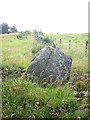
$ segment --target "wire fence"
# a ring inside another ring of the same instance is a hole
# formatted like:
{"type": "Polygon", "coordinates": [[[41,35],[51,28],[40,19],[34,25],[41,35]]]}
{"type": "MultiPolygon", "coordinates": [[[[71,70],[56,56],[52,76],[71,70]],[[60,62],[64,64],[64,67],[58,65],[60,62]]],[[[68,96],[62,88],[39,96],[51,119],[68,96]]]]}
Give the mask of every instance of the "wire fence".
{"type": "Polygon", "coordinates": [[[75,47],[75,50],[80,49],[78,50],[83,49],[83,51],[86,57],[87,55],[88,57],[88,44],[89,44],[87,40],[83,42],[83,43],[71,40],[64,41],[63,39],[59,39],[59,41],[57,40],[56,39],[55,37],[55,43],[57,44],[58,42],[59,47],[62,48],[63,48],[63,46],[69,50],[71,50],[73,48],[74,49],[75,47]]]}

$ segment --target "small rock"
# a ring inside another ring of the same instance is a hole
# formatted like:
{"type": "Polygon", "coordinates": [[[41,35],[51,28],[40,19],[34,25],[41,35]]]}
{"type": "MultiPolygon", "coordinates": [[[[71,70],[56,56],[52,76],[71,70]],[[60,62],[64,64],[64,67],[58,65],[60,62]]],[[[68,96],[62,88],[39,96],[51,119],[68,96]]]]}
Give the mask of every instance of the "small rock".
{"type": "Polygon", "coordinates": [[[84,99],[82,98],[77,98],[77,101],[82,101],[84,99]]]}
{"type": "Polygon", "coordinates": [[[87,79],[88,77],[88,73],[86,74],[84,74],[84,78],[87,79]]]}

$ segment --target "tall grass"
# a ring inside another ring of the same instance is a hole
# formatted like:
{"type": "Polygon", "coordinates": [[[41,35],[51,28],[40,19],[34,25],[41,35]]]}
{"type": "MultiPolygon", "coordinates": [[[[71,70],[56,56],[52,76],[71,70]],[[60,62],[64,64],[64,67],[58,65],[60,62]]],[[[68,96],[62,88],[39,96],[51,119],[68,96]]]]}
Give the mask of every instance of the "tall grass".
{"type": "Polygon", "coordinates": [[[81,73],[89,72],[88,71],[88,52],[86,56],[85,54],[85,44],[88,39],[88,34],[46,34],[50,37],[49,38],[53,39],[55,44],[66,54],[72,57],[72,63],[73,61],[72,66],[72,71],[73,73],[77,71],[81,73]],[[69,47],[69,40],[71,40],[71,46],[69,50],[69,47]],[[61,47],[60,44],[60,38],[61,40],[61,47]]]}
{"type": "MultiPolygon", "coordinates": [[[[7,117],[8,118],[13,117],[17,117],[22,118],[20,117],[33,118],[53,118],[51,117],[58,118],[71,118],[73,119],[75,117],[82,116],[81,113],[76,113],[76,111],[78,103],[76,101],[76,97],[75,99],[73,91],[74,92],[70,87],[66,88],[65,86],[60,86],[56,88],[52,87],[48,87],[44,88],[40,87],[37,83],[32,83],[31,81],[27,81],[23,79],[19,78],[15,78],[12,73],[12,77],[6,77],[2,82],[2,105],[3,117],[7,117]]],[[[18,68],[18,67],[22,69],[27,68],[29,64],[30,64],[33,57],[43,46],[42,44],[37,43],[33,37],[31,35],[26,38],[22,38],[20,41],[16,36],[20,34],[11,34],[9,35],[0,35],[0,44],[2,47],[1,51],[2,49],[1,56],[2,64],[0,64],[0,68],[3,68],[8,70],[8,68],[11,70],[10,68],[18,68]]],[[[88,72],[88,56],[85,56],[85,42],[87,39],[87,34],[48,34],[50,40],[50,37],[56,45],[66,54],[72,57],[72,61],[71,76],[72,77],[76,73],[84,73],[88,72]],[[70,50],[68,47],[68,40],[70,39],[72,40],[70,50]],[[62,39],[62,43],[60,47],[60,39],[62,39]]],[[[83,83],[82,86],[84,85],[83,83]]]]}
{"type": "MultiPolygon", "coordinates": [[[[38,44],[37,41],[34,40],[33,36],[28,36],[28,38],[27,39],[23,38],[22,40],[18,40],[16,36],[18,36],[14,34],[12,35],[3,35],[2,38],[0,36],[0,41],[2,44],[2,62],[3,60],[2,66],[5,67],[13,67],[11,66],[17,67],[17,66],[22,68],[26,68],[31,62],[32,58],[36,52],[44,46],[38,44]]],[[[66,54],[72,57],[73,62],[72,65],[72,71],[79,71],[85,73],[83,72],[88,72],[88,58],[89,57],[85,56],[85,42],[87,39],[87,34],[50,34],[46,35],[49,36],[49,40],[51,38],[56,45],[66,54]],[[72,40],[71,45],[71,47],[72,48],[68,49],[68,41],[71,40],[72,40]],[[62,39],[61,47],[60,45],[60,39],[62,39]]]]}
{"type": "MultiPolygon", "coordinates": [[[[12,66],[10,67],[15,66],[16,66],[24,68],[28,66],[28,63],[29,65],[33,56],[32,52],[34,53],[38,51],[38,48],[35,46],[37,46],[37,42],[34,40],[32,36],[28,37],[27,41],[26,39],[18,40],[16,36],[17,35],[10,35],[12,36],[8,35],[9,36],[4,35],[6,36],[2,36],[2,38],[0,38],[0,42],[2,43],[2,47],[3,61],[2,66],[6,67],[12,66]]],[[[85,42],[87,39],[87,35],[85,34],[73,34],[75,35],[71,34],[72,35],[68,34],[60,34],[62,35],[58,34],[50,34],[52,35],[48,34],[49,38],[52,37],[52,38],[56,44],[61,48],[59,49],[63,49],[61,50],[68,55],[70,55],[72,57],[73,61],[72,69],[74,70],[75,68],[81,71],[83,70],[84,72],[88,71],[88,66],[87,68],[88,64],[88,59],[85,55],[85,42]],[[72,41],[71,45],[71,49],[69,51],[68,46],[68,40],[71,39],[72,41]],[[62,39],[62,46],[60,47],[59,39],[62,39]],[[56,40],[53,39],[57,38],[56,39],[56,40]]]]}
{"type": "Polygon", "coordinates": [[[9,116],[7,117],[12,118],[12,117],[21,118],[33,118],[33,116],[36,118],[70,118],[68,117],[74,118],[75,116],[75,112],[77,108],[76,100],[74,96],[73,91],[72,92],[71,88],[59,87],[56,88],[50,87],[43,88],[41,87],[37,84],[33,83],[30,81],[26,81],[22,79],[14,79],[16,78],[10,79],[12,78],[8,79],[10,78],[4,80],[2,84],[2,102],[3,110],[2,108],[3,113],[3,117],[9,116]]]}
{"type": "Polygon", "coordinates": [[[1,44],[2,42],[2,62],[3,60],[2,65],[2,67],[6,68],[7,67],[14,67],[12,66],[16,67],[19,66],[17,67],[25,68],[29,65],[27,64],[30,64],[31,60],[33,55],[32,52],[31,53],[33,47],[36,46],[37,42],[31,37],[32,36],[28,37],[27,41],[26,39],[19,40],[15,37],[17,36],[5,36],[1,39],[0,40],[1,44]]]}

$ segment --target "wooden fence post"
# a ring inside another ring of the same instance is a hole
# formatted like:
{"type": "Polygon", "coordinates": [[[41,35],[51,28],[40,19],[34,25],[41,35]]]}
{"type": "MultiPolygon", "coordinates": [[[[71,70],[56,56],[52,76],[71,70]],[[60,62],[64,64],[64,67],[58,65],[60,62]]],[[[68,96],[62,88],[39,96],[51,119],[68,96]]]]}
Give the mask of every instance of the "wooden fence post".
{"type": "Polygon", "coordinates": [[[88,47],[88,41],[86,41],[85,46],[85,55],[87,55],[88,47]]]}
{"type": "Polygon", "coordinates": [[[61,47],[61,42],[62,40],[60,38],[60,45],[61,47]]]}
{"type": "Polygon", "coordinates": [[[86,41],[86,50],[88,46],[88,41],[86,41]]]}
{"type": "Polygon", "coordinates": [[[71,40],[69,40],[69,50],[71,47],[71,40]]]}

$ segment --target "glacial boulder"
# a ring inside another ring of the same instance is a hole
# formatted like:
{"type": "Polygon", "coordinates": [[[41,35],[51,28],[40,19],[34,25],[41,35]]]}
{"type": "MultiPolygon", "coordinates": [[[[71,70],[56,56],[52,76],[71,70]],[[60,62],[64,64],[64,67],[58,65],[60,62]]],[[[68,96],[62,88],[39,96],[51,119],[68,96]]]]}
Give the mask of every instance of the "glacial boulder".
{"type": "Polygon", "coordinates": [[[60,80],[63,81],[67,81],[69,80],[70,72],[72,61],[72,59],[68,56],[63,53],[58,47],[54,46],[46,46],[40,50],[35,56],[32,60],[32,61],[28,68],[27,69],[27,73],[31,75],[33,75],[39,78],[40,81],[45,81],[49,83],[51,82],[60,81],[60,80]]]}

